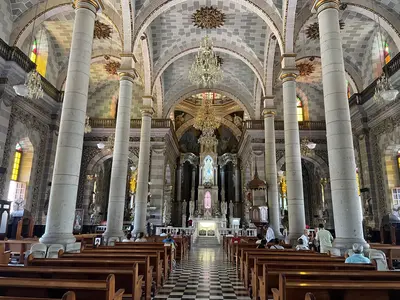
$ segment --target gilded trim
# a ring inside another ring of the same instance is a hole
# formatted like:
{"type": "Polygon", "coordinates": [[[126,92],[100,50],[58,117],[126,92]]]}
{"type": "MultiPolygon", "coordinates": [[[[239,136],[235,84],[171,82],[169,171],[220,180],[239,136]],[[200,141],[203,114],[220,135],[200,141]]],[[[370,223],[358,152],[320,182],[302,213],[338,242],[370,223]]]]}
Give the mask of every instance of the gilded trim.
{"type": "Polygon", "coordinates": [[[75,0],[73,5],[75,8],[79,6],[77,5],[80,3],[87,3],[95,7],[96,11],[98,11],[100,9],[104,10],[104,6],[101,0],[75,0]]]}
{"type": "Polygon", "coordinates": [[[318,12],[319,7],[325,4],[329,3],[333,3],[337,4],[337,8],[339,9],[340,1],[338,0],[319,0],[314,6],[315,10],[319,13],[321,12],[318,12]]]}
{"type": "Polygon", "coordinates": [[[123,77],[129,77],[132,82],[137,78],[136,74],[128,72],[120,72],[118,73],[119,79],[119,80],[123,80],[123,77]]]}
{"type": "Polygon", "coordinates": [[[264,109],[263,112],[263,116],[266,117],[271,116],[275,116],[276,114],[276,112],[271,110],[264,109]]]}
{"type": "Polygon", "coordinates": [[[280,75],[280,79],[283,81],[284,80],[295,80],[298,76],[297,74],[293,72],[288,72],[290,73],[284,73],[280,75]]]}

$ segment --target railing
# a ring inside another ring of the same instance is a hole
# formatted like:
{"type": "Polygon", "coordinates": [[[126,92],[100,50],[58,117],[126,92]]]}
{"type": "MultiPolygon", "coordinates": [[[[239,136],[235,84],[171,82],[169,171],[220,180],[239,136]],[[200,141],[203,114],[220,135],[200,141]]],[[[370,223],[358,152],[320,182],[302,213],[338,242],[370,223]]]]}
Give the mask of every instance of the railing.
{"type": "MultiPolygon", "coordinates": [[[[0,40],[0,56],[4,59],[8,61],[12,61],[19,65],[23,70],[27,73],[36,68],[36,65],[30,60],[28,56],[23,53],[20,49],[14,46],[10,46],[1,39],[0,40]]],[[[63,97],[62,93],[58,90],[49,82],[45,78],[41,76],[42,82],[42,87],[45,93],[53,99],[58,102],[62,102],[63,97]]]]}
{"type": "MultiPolygon", "coordinates": [[[[326,130],[326,125],[325,121],[301,121],[303,122],[299,122],[299,130],[326,130]]],[[[246,130],[264,130],[264,120],[249,120],[243,122],[243,128],[246,130]]],[[[275,121],[275,130],[284,130],[284,121],[275,121]]]]}
{"type": "Polygon", "coordinates": [[[176,235],[180,233],[185,232],[186,235],[193,235],[194,231],[195,233],[195,228],[193,227],[157,227],[156,230],[156,235],[160,235],[163,231],[164,232],[167,234],[176,235]]]}
{"type": "MultiPolygon", "coordinates": [[[[357,105],[355,104],[361,105],[365,103],[373,97],[375,93],[375,90],[378,79],[374,81],[366,88],[360,93],[353,94],[349,100],[349,102],[350,106],[357,105]]],[[[393,76],[394,74],[400,70],[400,53],[398,53],[390,62],[383,67],[383,72],[387,73],[389,77],[393,76]]]]}
{"type": "MultiPolygon", "coordinates": [[[[89,122],[91,127],[94,128],[115,128],[116,124],[116,119],[93,118],[91,118],[89,122]]],[[[152,119],[151,124],[151,128],[169,128],[173,129],[173,125],[171,120],[169,119],[152,119]]],[[[130,127],[133,128],[141,128],[141,119],[131,119],[130,122],[130,127]]]]}

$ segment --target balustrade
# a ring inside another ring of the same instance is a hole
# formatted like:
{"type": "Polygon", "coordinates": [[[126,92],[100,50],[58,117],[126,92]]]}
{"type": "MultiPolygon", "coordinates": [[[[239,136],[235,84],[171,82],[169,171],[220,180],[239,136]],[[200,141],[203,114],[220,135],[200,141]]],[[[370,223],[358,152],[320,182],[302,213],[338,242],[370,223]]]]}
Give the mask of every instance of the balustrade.
{"type": "MultiPolygon", "coordinates": [[[[326,125],[325,121],[301,121],[303,122],[299,122],[299,129],[302,130],[326,130],[326,125]]],[[[243,122],[243,128],[246,130],[264,130],[264,120],[249,120],[243,122]]],[[[275,129],[278,130],[284,130],[284,121],[277,120],[276,122],[275,120],[275,129]]]]}

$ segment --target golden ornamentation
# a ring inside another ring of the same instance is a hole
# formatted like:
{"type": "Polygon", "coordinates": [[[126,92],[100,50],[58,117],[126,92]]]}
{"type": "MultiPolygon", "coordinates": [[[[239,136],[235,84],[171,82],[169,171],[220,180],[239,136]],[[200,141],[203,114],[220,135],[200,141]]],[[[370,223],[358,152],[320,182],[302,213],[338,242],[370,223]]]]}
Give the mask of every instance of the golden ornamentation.
{"type": "Polygon", "coordinates": [[[116,75],[118,74],[118,70],[121,66],[120,62],[112,60],[108,60],[105,64],[104,67],[107,73],[111,75],[116,75]]]}
{"type": "MultiPolygon", "coordinates": [[[[306,34],[307,38],[313,40],[317,40],[320,38],[319,33],[319,26],[318,22],[315,22],[306,27],[306,34]]],[[[345,23],[343,20],[339,20],[339,26],[341,30],[344,29],[345,25],[345,23]]]]}
{"type": "Polygon", "coordinates": [[[298,76],[299,75],[293,72],[289,73],[282,73],[280,76],[280,78],[282,81],[286,79],[287,80],[295,80],[298,76]]]}
{"type": "Polygon", "coordinates": [[[271,110],[266,110],[265,108],[263,111],[263,115],[264,117],[269,116],[275,116],[276,114],[276,112],[271,110]]]}
{"type": "Polygon", "coordinates": [[[315,67],[314,65],[310,63],[303,62],[296,65],[297,69],[298,67],[299,73],[299,77],[305,77],[309,76],[315,71],[315,67]]]}
{"type": "Polygon", "coordinates": [[[101,39],[110,39],[111,37],[112,32],[112,28],[111,26],[96,20],[94,26],[94,38],[101,39]]]}
{"type": "Polygon", "coordinates": [[[225,14],[223,13],[219,10],[218,9],[211,6],[210,7],[206,6],[208,7],[203,7],[197,10],[192,16],[192,20],[194,25],[199,28],[204,29],[213,29],[218,28],[224,25],[225,19],[225,14]]]}
{"type": "Polygon", "coordinates": [[[334,3],[338,5],[338,6],[340,5],[340,1],[338,0],[319,0],[315,5],[315,7],[314,5],[315,10],[319,10],[317,9],[324,4],[330,3],[334,3]]]}

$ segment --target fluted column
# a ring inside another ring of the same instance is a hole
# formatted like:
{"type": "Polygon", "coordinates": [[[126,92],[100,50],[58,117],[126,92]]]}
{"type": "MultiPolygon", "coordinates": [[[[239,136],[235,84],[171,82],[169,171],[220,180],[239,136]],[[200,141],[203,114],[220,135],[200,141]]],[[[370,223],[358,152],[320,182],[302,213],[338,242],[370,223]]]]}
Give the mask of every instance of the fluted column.
{"type": "Polygon", "coordinates": [[[284,65],[280,77],[283,83],[284,122],[285,150],[286,175],[287,187],[287,196],[289,220],[289,238],[292,243],[296,242],[298,238],[302,235],[305,227],[305,216],[302,173],[300,146],[299,131],[297,116],[296,85],[297,70],[295,69],[294,56],[290,54],[282,57],[284,65]]]}
{"type": "Polygon", "coordinates": [[[140,140],[140,144],[138,168],[137,190],[135,202],[134,229],[135,234],[139,232],[146,232],[147,199],[148,197],[149,168],[150,164],[150,152],[151,122],[154,111],[153,106],[153,100],[151,96],[143,98],[143,107],[141,110],[142,116],[140,140]]]}
{"type": "Polygon", "coordinates": [[[365,243],[362,225],[363,216],[361,202],[357,190],[356,169],[352,134],[350,114],[348,100],[342,46],[339,23],[339,0],[319,0],[314,3],[312,10],[318,14],[320,38],[323,85],[328,151],[330,178],[335,226],[336,239],[334,245],[339,248],[351,248],[352,243],[365,243]]]}
{"type": "Polygon", "coordinates": [[[115,137],[111,173],[109,199],[107,218],[107,227],[104,235],[106,239],[113,237],[118,237],[120,238],[124,236],[123,229],[124,212],[126,196],[126,182],[128,165],[129,147],[130,121],[130,117],[133,85],[135,77],[134,73],[122,72],[119,73],[120,79],[120,84],[117,119],[116,122],[115,137]]]}
{"type": "Polygon", "coordinates": [[[40,241],[47,244],[66,244],[75,242],[75,237],[72,235],[80,170],[87,103],[93,38],[94,24],[96,13],[100,8],[101,2],[97,0],[89,0],[83,1],[75,0],[75,17],[65,90],[61,116],[59,132],[52,182],[45,233],[40,241]]]}
{"type": "Polygon", "coordinates": [[[263,113],[264,119],[265,147],[265,164],[266,172],[265,170],[266,179],[268,186],[268,201],[269,221],[270,227],[274,230],[275,236],[281,236],[280,227],[280,216],[279,197],[277,181],[276,153],[275,130],[274,123],[275,115],[275,111],[273,105],[274,98],[272,97],[264,99],[264,109],[263,113]]]}

